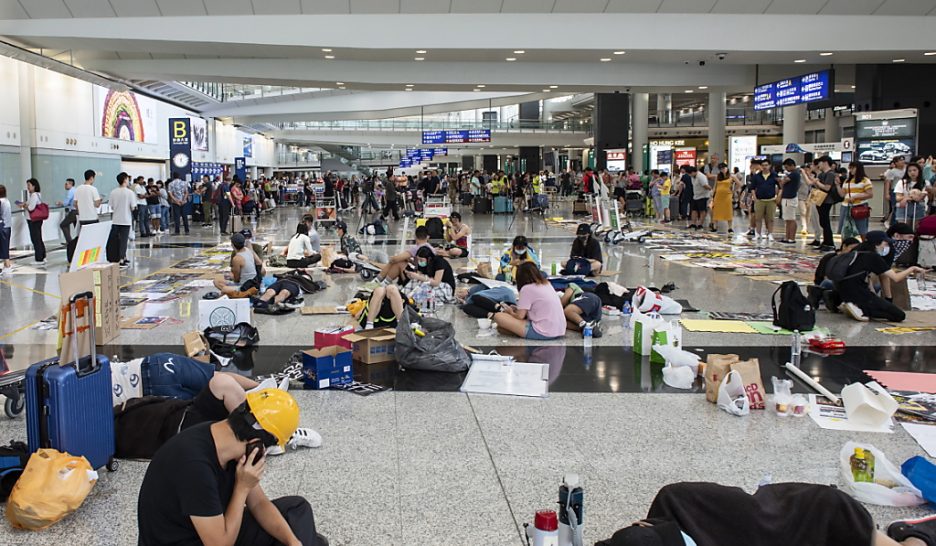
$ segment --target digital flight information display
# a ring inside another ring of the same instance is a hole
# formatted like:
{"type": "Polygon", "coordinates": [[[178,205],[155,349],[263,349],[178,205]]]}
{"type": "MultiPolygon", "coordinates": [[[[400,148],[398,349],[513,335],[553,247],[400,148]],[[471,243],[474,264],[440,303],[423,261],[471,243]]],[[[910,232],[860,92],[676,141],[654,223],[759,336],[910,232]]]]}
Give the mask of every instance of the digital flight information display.
{"type": "Polygon", "coordinates": [[[779,108],[799,104],[830,99],[833,88],[833,70],[823,70],[769,83],[756,87],[754,91],[754,110],[761,110],[779,108]]]}
{"type": "Polygon", "coordinates": [[[424,131],[422,134],[422,144],[457,144],[486,143],[491,142],[491,133],[490,129],[473,129],[469,130],[431,131],[424,131]]]}

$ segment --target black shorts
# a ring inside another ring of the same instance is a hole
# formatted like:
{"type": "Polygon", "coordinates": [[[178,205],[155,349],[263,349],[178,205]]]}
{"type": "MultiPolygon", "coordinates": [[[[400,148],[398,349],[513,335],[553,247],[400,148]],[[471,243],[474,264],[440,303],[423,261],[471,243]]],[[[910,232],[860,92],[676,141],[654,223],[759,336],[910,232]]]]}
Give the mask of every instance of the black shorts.
{"type": "Polygon", "coordinates": [[[469,252],[467,248],[461,247],[457,245],[449,244],[445,246],[446,251],[447,250],[451,250],[456,248],[460,249],[462,253],[459,257],[460,258],[467,258],[469,254],[469,252]]]}
{"type": "Polygon", "coordinates": [[[693,199],[691,206],[691,210],[697,212],[706,212],[708,207],[708,198],[704,198],[700,199],[693,199]]]}
{"type": "Polygon", "coordinates": [[[582,312],[582,318],[588,322],[600,320],[602,315],[602,303],[600,297],[593,293],[588,292],[584,292],[569,303],[578,307],[582,312]]]}
{"type": "Polygon", "coordinates": [[[284,279],[282,279],[275,282],[267,288],[269,290],[273,290],[277,294],[284,290],[288,291],[290,295],[289,297],[296,297],[301,294],[301,290],[298,284],[292,281],[284,279]]]}

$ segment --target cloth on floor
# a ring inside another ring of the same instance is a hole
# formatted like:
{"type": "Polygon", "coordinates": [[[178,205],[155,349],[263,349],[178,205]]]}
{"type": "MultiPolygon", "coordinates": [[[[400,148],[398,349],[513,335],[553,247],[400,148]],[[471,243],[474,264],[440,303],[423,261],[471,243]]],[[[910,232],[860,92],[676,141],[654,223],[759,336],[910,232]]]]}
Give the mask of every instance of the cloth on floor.
{"type": "Polygon", "coordinates": [[[748,324],[741,321],[716,320],[698,319],[681,319],[680,322],[687,331],[696,332],[727,333],[734,333],[755,334],[759,332],[748,324]]]}
{"type": "Polygon", "coordinates": [[[685,299],[676,299],[675,301],[681,305],[683,312],[699,312],[700,310],[696,308],[685,299]]]}

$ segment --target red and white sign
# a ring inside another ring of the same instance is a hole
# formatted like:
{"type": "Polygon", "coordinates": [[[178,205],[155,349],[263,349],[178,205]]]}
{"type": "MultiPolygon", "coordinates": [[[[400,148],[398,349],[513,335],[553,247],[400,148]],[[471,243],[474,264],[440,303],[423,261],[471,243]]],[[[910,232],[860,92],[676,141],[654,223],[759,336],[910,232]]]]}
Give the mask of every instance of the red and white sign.
{"type": "Polygon", "coordinates": [[[677,148],[675,151],[675,162],[677,166],[691,165],[694,166],[696,162],[696,148],[677,148]]]}
{"type": "Polygon", "coordinates": [[[607,151],[607,161],[626,161],[627,151],[607,151]]]}

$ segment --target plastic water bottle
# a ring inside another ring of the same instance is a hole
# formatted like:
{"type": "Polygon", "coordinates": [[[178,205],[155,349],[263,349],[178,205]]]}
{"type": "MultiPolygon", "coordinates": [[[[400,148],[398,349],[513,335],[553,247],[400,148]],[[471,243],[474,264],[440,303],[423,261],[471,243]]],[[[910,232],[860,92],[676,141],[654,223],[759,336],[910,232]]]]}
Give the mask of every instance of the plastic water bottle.
{"type": "Polygon", "coordinates": [[[582,540],[583,524],[583,509],[584,491],[580,483],[579,475],[574,474],[568,474],[563,477],[563,482],[559,487],[559,546],[570,546],[583,544],[582,540]]]}
{"type": "Polygon", "coordinates": [[[917,289],[922,292],[926,292],[927,288],[925,273],[921,272],[916,275],[917,289]]]}
{"type": "Polygon", "coordinates": [[[623,328],[624,346],[626,347],[631,345],[633,341],[632,323],[633,315],[633,309],[630,302],[625,302],[622,308],[622,322],[623,328]]]}
{"type": "Polygon", "coordinates": [[[586,323],[583,329],[584,347],[591,347],[593,339],[593,329],[591,324],[586,323]]]}
{"type": "Polygon", "coordinates": [[[791,354],[792,360],[794,364],[798,364],[801,354],[801,335],[798,330],[794,330],[792,337],[791,354]]]}

